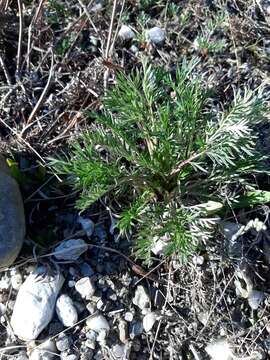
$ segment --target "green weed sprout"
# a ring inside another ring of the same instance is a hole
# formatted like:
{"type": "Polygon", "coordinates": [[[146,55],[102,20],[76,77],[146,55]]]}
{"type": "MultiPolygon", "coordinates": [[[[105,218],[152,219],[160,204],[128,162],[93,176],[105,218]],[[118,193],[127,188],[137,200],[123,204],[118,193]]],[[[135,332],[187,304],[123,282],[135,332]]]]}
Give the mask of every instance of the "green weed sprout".
{"type": "Polygon", "coordinates": [[[129,76],[119,72],[116,84],[103,99],[102,113],[90,114],[94,125],[73,144],[70,153],[61,158],[51,160],[50,164],[57,173],[67,175],[68,182],[76,189],[80,191],[80,198],[77,203],[79,209],[84,210],[100,199],[120,205],[118,228],[121,235],[132,231],[137,256],[150,260],[152,247],[160,239],[167,239],[166,255],[178,254],[184,259],[196,248],[199,243],[207,241],[212,231],[215,220],[214,214],[226,204],[236,202],[238,196],[256,187],[254,177],[249,175],[263,172],[262,157],[256,149],[255,125],[264,120],[266,110],[259,94],[247,89],[236,92],[230,108],[225,111],[216,111],[212,108],[200,79],[194,78],[193,72],[198,60],[188,62],[184,60],[173,75],[163,69],[144,63],[142,70],[136,70],[129,76]]]}

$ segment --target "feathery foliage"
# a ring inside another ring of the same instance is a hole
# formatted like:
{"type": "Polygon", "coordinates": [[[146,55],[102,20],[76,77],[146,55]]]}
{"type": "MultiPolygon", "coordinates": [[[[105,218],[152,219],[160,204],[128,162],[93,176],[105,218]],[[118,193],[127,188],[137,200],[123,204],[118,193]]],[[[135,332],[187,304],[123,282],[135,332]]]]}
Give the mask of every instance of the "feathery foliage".
{"type": "Polygon", "coordinates": [[[161,68],[156,68],[144,62],[142,71],[136,70],[129,77],[122,73],[118,75],[116,86],[110,90],[103,100],[103,109],[101,114],[89,114],[95,119],[93,127],[74,144],[69,154],[64,158],[51,160],[51,166],[60,174],[66,174],[69,182],[76,189],[82,191],[77,206],[83,210],[102,197],[113,200],[118,200],[122,205],[118,227],[121,234],[129,231],[136,225],[134,234],[138,256],[149,259],[155,242],[166,239],[168,255],[176,253],[184,257],[192,251],[200,241],[204,241],[210,236],[214,220],[210,216],[210,205],[236,201],[238,195],[255,187],[251,175],[262,171],[262,157],[256,150],[256,135],[253,126],[264,120],[265,108],[258,94],[253,94],[248,90],[235,93],[233,102],[228,110],[218,112],[210,108],[206,92],[199,79],[193,77],[193,70],[196,65],[196,59],[189,62],[184,60],[173,75],[161,68]]]}

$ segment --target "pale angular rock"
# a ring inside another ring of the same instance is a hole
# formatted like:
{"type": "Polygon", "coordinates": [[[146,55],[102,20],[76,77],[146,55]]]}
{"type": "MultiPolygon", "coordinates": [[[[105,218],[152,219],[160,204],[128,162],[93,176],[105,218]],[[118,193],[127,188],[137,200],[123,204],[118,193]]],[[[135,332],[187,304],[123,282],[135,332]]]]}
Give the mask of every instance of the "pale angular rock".
{"type": "Polygon", "coordinates": [[[134,305],[138,306],[141,310],[148,308],[150,308],[151,303],[150,298],[145,289],[142,285],[139,285],[136,289],[135,294],[133,300],[132,300],[134,305]]]}
{"type": "Polygon", "coordinates": [[[0,154],[0,267],[8,267],[13,263],[20,251],[23,243],[25,232],[25,222],[23,202],[22,199],[18,184],[10,175],[8,166],[7,166],[4,158],[0,154]]]}
{"type": "Polygon", "coordinates": [[[73,304],[73,302],[71,298],[67,295],[66,294],[62,294],[57,300],[56,305],[56,312],[59,319],[64,326],[68,327],[72,326],[76,324],[78,320],[78,314],[76,308],[73,304]]]}
{"type": "Polygon", "coordinates": [[[65,334],[60,334],[56,340],[56,345],[57,349],[61,352],[68,350],[70,348],[70,344],[69,337],[65,334]]]}
{"type": "Polygon", "coordinates": [[[64,278],[60,273],[53,275],[48,275],[46,267],[40,267],[30,274],[20,288],[16,300],[11,320],[11,325],[15,334],[22,340],[35,340],[41,332],[48,324],[51,320],[54,312],[56,300],[59,292],[64,282],[64,278]]]}
{"type": "Polygon", "coordinates": [[[133,30],[128,26],[123,24],[120,29],[118,35],[122,40],[133,40],[131,39],[135,38],[135,34],[133,30]]]}
{"type": "Polygon", "coordinates": [[[111,330],[110,329],[110,326],[107,320],[103,315],[99,314],[97,314],[87,319],[86,322],[87,327],[89,330],[93,330],[98,333],[102,330],[104,329],[107,331],[111,330]]]}
{"type": "Polygon", "coordinates": [[[75,289],[80,293],[81,297],[89,301],[94,294],[96,289],[95,290],[95,286],[92,280],[88,277],[83,277],[85,278],[82,278],[75,283],[75,289]]]}
{"type": "Polygon", "coordinates": [[[143,326],[145,331],[148,332],[151,330],[155,323],[158,317],[157,313],[151,312],[147,314],[146,314],[143,319],[143,326]]]}
{"type": "Polygon", "coordinates": [[[48,339],[40,345],[34,347],[32,351],[30,351],[29,360],[53,360],[55,355],[57,351],[55,344],[55,341],[51,339],[48,339]]]}
{"type": "Polygon", "coordinates": [[[83,239],[72,239],[64,241],[62,243],[55,248],[54,253],[55,258],[59,260],[68,261],[76,261],[83,253],[87,251],[88,247],[88,246],[83,239]]]}
{"type": "Polygon", "coordinates": [[[207,345],[206,349],[205,349],[207,353],[211,358],[211,360],[233,360],[233,356],[232,351],[228,342],[226,339],[221,339],[214,341],[208,345],[207,345]]]}
{"type": "Polygon", "coordinates": [[[152,28],[147,31],[146,35],[149,41],[156,45],[161,45],[164,43],[165,39],[165,31],[157,26],[152,28]]]}

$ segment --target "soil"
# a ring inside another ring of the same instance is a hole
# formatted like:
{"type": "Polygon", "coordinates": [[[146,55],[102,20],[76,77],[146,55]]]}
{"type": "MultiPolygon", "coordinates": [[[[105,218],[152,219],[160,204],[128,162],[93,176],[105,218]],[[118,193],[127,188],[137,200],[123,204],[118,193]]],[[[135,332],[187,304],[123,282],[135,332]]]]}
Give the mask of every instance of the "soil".
{"type": "MultiPolygon", "coordinates": [[[[81,230],[75,205],[78,194],[74,192],[46,166],[48,158],[65,152],[74,139],[89,126],[87,111],[100,111],[103,93],[115,83],[115,72],[122,71],[127,73],[140,66],[143,57],[172,71],[183,58],[199,57],[196,76],[201,76],[206,87],[211,89],[211,101],[225,108],[231,101],[236,89],[248,87],[254,89],[263,85],[264,98],[269,102],[270,2],[261,0],[231,0],[226,1],[196,0],[170,1],[136,0],[116,1],[115,15],[113,9],[113,1],[52,0],[46,1],[24,0],[1,0],[0,5],[0,151],[10,159],[13,173],[20,185],[24,199],[27,225],[27,239],[16,265],[24,278],[39,260],[34,257],[48,254],[59,241],[72,237],[79,237],[96,246],[89,249],[80,261],[90,263],[94,272],[98,299],[105,303],[100,309],[109,319],[112,329],[106,340],[106,346],[100,341],[94,350],[87,348],[84,322],[67,331],[70,341],[70,349],[62,357],[74,354],[82,359],[115,359],[114,345],[125,346],[125,352],[121,359],[210,359],[205,350],[208,343],[221,338],[228,339],[236,355],[243,356],[255,356],[249,359],[270,359],[270,286],[268,277],[269,261],[269,206],[238,211],[232,219],[222,219],[245,225],[257,218],[267,226],[265,230],[247,230],[236,239],[241,255],[233,253],[231,239],[226,241],[222,230],[217,231],[214,241],[208,243],[186,264],[180,264],[178,259],[155,259],[150,268],[133,258],[131,250],[132,239],[119,239],[111,231],[112,215],[100,202],[81,215],[95,222],[96,231],[89,239],[81,230]],[[158,319],[149,333],[144,331],[133,336],[134,328],[142,323],[143,313],[131,302],[138,284],[143,284],[151,299],[151,310],[158,314],[158,319]],[[264,293],[264,299],[256,309],[252,309],[247,299],[238,293],[237,281],[244,286],[243,269],[248,272],[255,289],[264,293]],[[157,46],[146,40],[146,30],[156,26],[164,29],[166,34],[164,44],[157,46]],[[133,312],[135,321],[127,322],[127,342],[119,341],[120,324],[126,312],[133,312]],[[135,39],[125,41],[117,36],[122,23],[128,25],[136,34],[135,39]]],[[[8,287],[0,287],[0,302],[7,306],[7,311],[0,324],[1,345],[0,356],[16,358],[22,352],[15,347],[22,342],[11,336],[7,328],[17,292],[10,286],[11,270],[1,273],[1,281],[7,279],[8,287]],[[1,351],[11,345],[12,351],[1,351]]],[[[79,319],[89,316],[86,305],[67,284],[82,276],[77,264],[60,266],[66,277],[65,291],[71,292],[74,301],[81,302],[84,306],[79,319]]],[[[259,145],[267,156],[269,152],[269,126],[260,128],[259,145]]],[[[55,316],[51,325],[56,324],[54,329],[48,328],[40,339],[55,336],[64,330],[55,316]]],[[[261,188],[269,188],[269,178],[263,177],[261,188]]]]}

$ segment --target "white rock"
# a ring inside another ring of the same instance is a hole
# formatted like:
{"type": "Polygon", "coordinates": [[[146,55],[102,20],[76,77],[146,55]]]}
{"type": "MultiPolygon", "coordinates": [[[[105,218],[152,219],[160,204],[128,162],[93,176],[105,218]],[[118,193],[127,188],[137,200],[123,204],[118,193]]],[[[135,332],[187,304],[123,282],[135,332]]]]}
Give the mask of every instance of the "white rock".
{"type": "Polygon", "coordinates": [[[163,237],[158,239],[156,238],[155,237],[153,244],[151,248],[151,250],[156,256],[160,256],[164,255],[165,252],[168,245],[168,240],[170,240],[166,237],[163,237]]]}
{"type": "Polygon", "coordinates": [[[128,26],[123,24],[120,29],[118,35],[120,37],[124,40],[132,40],[135,36],[135,34],[133,30],[128,26]]]}
{"type": "Polygon", "coordinates": [[[131,322],[132,322],[134,316],[132,312],[126,312],[124,318],[126,321],[131,322]]]}
{"type": "Polygon", "coordinates": [[[104,316],[100,314],[98,314],[91,317],[86,320],[86,324],[88,329],[93,330],[98,333],[102,330],[110,331],[110,326],[108,322],[104,316]]]}
{"type": "Polygon", "coordinates": [[[8,290],[10,286],[11,282],[11,279],[5,274],[5,275],[1,277],[0,282],[0,290],[8,290]]]}
{"type": "Polygon", "coordinates": [[[62,294],[57,300],[56,305],[56,312],[59,319],[64,326],[68,327],[72,326],[76,324],[78,320],[78,314],[76,309],[71,298],[67,295],[66,294],[62,294]]]}
{"type": "Polygon", "coordinates": [[[23,279],[21,274],[19,273],[12,275],[11,280],[11,284],[13,289],[18,291],[21,286],[23,282],[23,279]]]}
{"type": "Polygon", "coordinates": [[[156,45],[161,45],[164,43],[165,39],[165,31],[162,29],[158,27],[154,27],[150,29],[149,29],[146,34],[147,39],[156,45]]]}
{"type": "Polygon", "coordinates": [[[143,326],[145,331],[148,332],[151,330],[155,323],[158,317],[156,313],[152,312],[151,312],[147,314],[146,314],[143,319],[143,326]]]}
{"type": "Polygon", "coordinates": [[[80,293],[81,297],[89,301],[94,294],[96,289],[95,290],[95,286],[92,280],[88,277],[83,277],[85,278],[82,278],[75,283],[75,289],[80,293]]]}
{"type": "Polygon", "coordinates": [[[29,275],[19,290],[16,300],[11,319],[11,325],[15,334],[21,339],[26,340],[31,340],[36,339],[41,332],[48,324],[51,320],[54,312],[56,299],[64,281],[63,275],[59,274],[49,276],[46,272],[48,270],[44,267],[39,267],[34,272],[29,275]]]}
{"type": "Polygon", "coordinates": [[[58,260],[71,261],[76,261],[83,253],[87,251],[88,247],[88,246],[83,239],[72,239],[64,241],[61,244],[56,247],[54,251],[54,255],[58,260]]]}
{"type": "Polygon", "coordinates": [[[142,285],[139,285],[136,289],[134,298],[133,299],[133,304],[137,306],[142,310],[150,307],[151,304],[150,299],[145,289],[142,285]]]}
{"type": "Polygon", "coordinates": [[[221,339],[214,341],[208,345],[207,346],[205,350],[211,358],[213,360],[233,360],[233,356],[232,351],[228,342],[226,339],[221,339]]]}
{"type": "Polygon", "coordinates": [[[40,345],[36,346],[30,353],[29,358],[29,360],[52,360],[56,354],[57,350],[55,345],[55,341],[50,339],[48,339],[40,345]]]}
{"type": "Polygon", "coordinates": [[[257,310],[260,304],[263,302],[264,298],[265,297],[263,292],[261,291],[256,290],[252,289],[248,294],[248,301],[249,305],[253,310],[257,310]]]}
{"type": "Polygon", "coordinates": [[[95,226],[94,222],[90,219],[79,216],[78,218],[78,222],[79,222],[82,228],[86,233],[88,237],[91,237],[92,233],[93,234],[95,226]]]}

